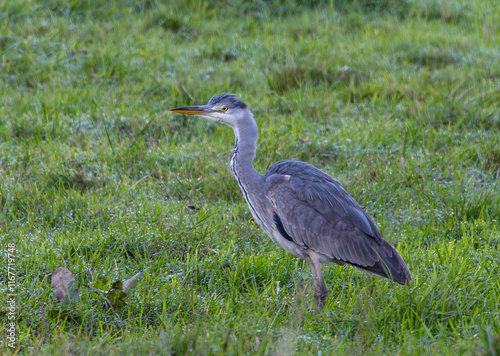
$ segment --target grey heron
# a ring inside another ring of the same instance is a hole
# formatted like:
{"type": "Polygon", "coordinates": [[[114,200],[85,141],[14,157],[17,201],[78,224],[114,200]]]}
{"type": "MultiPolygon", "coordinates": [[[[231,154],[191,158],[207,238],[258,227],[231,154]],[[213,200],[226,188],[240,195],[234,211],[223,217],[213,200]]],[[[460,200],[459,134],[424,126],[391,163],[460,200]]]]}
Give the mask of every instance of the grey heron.
{"type": "Polygon", "coordinates": [[[269,237],[290,253],[310,263],[313,278],[315,307],[321,308],[325,306],[328,290],[325,284],[320,264],[347,264],[377,275],[388,278],[402,285],[407,285],[412,280],[409,269],[396,249],[383,239],[375,224],[355,200],[345,191],[340,183],[319,169],[305,162],[286,160],[280,161],[270,166],[264,176],[253,167],[253,161],[256,156],[258,137],[258,128],[253,115],[246,105],[235,94],[223,93],[211,98],[207,105],[183,107],[169,110],[174,113],[188,114],[223,123],[232,127],[235,135],[235,146],[229,162],[230,169],[242,192],[254,219],[269,237]]]}

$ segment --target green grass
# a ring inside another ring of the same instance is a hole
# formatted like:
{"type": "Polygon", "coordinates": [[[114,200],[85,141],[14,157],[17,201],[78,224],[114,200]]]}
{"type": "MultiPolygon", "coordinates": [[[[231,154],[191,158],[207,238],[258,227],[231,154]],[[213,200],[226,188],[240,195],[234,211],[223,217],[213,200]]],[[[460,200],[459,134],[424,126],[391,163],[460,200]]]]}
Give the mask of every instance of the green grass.
{"type": "Polygon", "coordinates": [[[0,2],[0,251],[3,263],[0,275],[0,351],[24,354],[321,354],[466,354],[491,355],[500,353],[500,255],[499,251],[500,179],[500,6],[496,0],[338,1],[186,1],[98,0],[70,1],[4,0],[0,2]],[[236,92],[252,109],[260,126],[259,152],[254,165],[262,172],[279,158],[308,161],[337,178],[375,220],[385,238],[399,249],[415,280],[406,288],[348,267],[325,267],[325,277],[331,293],[324,313],[312,313],[312,280],[308,265],[275,246],[254,223],[227,165],[233,142],[233,130],[199,119],[168,114],[167,108],[206,103],[213,93],[236,92]],[[97,295],[82,285],[97,285],[100,276],[123,281],[142,270],[146,273],[124,308],[106,309],[97,295]],[[7,347],[7,244],[16,245],[17,348],[7,347]],[[59,305],[50,286],[51,274],[58,266],[72,270],[80,287],[80,300],[70,306],[59,305]]]}

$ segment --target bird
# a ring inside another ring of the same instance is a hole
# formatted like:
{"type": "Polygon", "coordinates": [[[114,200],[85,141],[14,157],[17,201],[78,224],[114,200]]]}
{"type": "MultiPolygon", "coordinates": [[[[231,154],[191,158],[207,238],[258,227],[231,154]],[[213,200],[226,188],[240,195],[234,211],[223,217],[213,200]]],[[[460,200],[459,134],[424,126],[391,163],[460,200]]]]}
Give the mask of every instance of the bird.
{"type": "Polygon", "coordinates": [[[410,271],[397,249],[384,240],[373,221],[337,180],[314,166],[305,162],[290,160],[281,160],[270,166],[265,174],[260,173],[252,166],[257,152],[258,128],[253,114],[245,103],[234,94],[222,93],[211,98],[207,105],[181,107],[168,110],[173,113],[194,115],[232,127],[235,135],[235,146],[229,161],[229,167],[241,191],[253,217],[265,233],[285,250],[308,262],[311,268],[314,288],[314,302],[315,310],[325,308],[328,292],[322,272],[321,264],[351,265],[359,269],[391,280],[403,285],[408,285],[412,279],[410,271]]]}

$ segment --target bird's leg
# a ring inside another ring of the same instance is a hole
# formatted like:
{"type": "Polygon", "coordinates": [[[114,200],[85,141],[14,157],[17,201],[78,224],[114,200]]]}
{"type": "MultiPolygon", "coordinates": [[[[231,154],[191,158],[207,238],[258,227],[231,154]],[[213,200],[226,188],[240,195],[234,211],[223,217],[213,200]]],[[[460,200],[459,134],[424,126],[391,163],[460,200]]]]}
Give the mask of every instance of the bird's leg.
{"type": "Polygon", "coordinates": [[[314,287],[314,301],[315,311],[323,309],[325,307],[326,301],[328,294],[328,290],[325,284],[321,269],[321,265],[320,264],[319,259],[316,253],[311,251],[309,254],[310,258],[310,263],[313,277],[314,287]]]}

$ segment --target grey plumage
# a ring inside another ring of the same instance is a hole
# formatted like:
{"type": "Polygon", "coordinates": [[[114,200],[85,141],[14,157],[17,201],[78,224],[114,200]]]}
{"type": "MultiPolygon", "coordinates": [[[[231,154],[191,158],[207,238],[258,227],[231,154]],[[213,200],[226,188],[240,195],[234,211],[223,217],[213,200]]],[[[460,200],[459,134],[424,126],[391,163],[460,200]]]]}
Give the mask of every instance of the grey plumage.
{"type": "Polygon", "coordinates": [[[348,264],[405,285],[411,281],[411,275],[409,270],[398,251],[383,239],[374,223],[358,204],[343,188],[339,182],[315,167],[303,162],[286,160],[280,161],[269,167],[265,176],[256,171],[252,163],[256,153],[258,137],[258,130],[253,115],[246,105],[233,94],[225,93],[212,97],[207,105],[178,108],[169,111],[196,115],[227,124],[233,128],[236,139],[235,147],[230,160],[230,168],[256,221],[266,233],[286,250],[310,263],[313,275],[316,307],[324,307],[328,292],[321,273],[320,263],[348,264]]]}
{"type": "Polygon", "coordinates": [[[407,268],[398,252],[383,239],[372,221],[353,198],[346,192],[338,182],[313,166],[303,162],[289,161],[281,161],[269,167],[265,175],[266,179],[266,194],[271,201],[273,210],[279,217],[286,232],[299,246],[313,250],[324,255],[333,262],[342,264],[347,263],[362,269],[393,280],[403,285],[407,284],[411,278],[407,268]]]}
{"type": "Polygon", "coordinates": [[[208,105],[215,105],[218,103],[225,103],[229,105],[231,105],[236,108],[244,109],[248,108],[246,104],[240,100],[238,98],[235,94],[225,93],[223,93],[219,95],[216,94],[212,97],[208,103],[208,105]]]}

